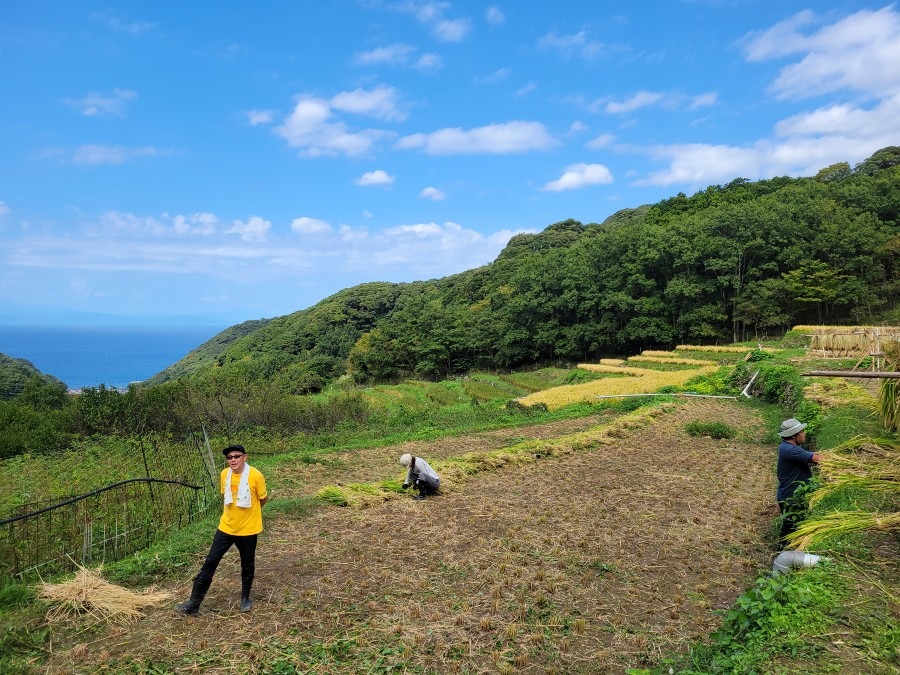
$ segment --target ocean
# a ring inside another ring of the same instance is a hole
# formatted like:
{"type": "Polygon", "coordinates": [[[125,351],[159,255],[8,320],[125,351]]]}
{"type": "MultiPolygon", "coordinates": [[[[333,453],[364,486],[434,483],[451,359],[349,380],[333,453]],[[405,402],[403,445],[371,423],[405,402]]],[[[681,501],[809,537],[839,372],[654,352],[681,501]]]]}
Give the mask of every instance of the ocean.
{"type": "Polygon", "coordinates": [[[103,385],[124,389],[129,383],[146,380],[181,359],[191,351],[228,327],[226,326],[198,325],[155,326],[62,326],[44,327],[0,326],[0,352],[8,356],[28,360],[38,369],[61,380],[72,390],[103,385]]]}

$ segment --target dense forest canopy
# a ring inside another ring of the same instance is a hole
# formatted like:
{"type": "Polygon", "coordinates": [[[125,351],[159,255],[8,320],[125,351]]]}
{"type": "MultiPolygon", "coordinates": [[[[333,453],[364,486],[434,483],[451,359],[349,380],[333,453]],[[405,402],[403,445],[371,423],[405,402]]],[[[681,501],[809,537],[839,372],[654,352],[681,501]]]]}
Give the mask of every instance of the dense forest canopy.
{"type": "Polygon", "coordinates": [[[710,186],[689,197],[682,193],[658,203],[619,211],[597,225],[568,220],[551,225],[539,233],[514,236],[492,264],[445,278],[408,284],[368,283],[339,292],[308,309],[262,324],[236,340],[213,340],[153,380],[159,382],[186,374],[208,374],[210,369],[239,372],[249,377],[276,378],[293,393],[316,391],[333,378],[348,372],[358,381],[385,381],[407,376],[435,378],[476,368],[513,368],[537,362],[582,360],[682,342],[728,342],[781,333],[793,323],[865,322],[896,306],[900,282],[896,262],[900,244],[897,213],[900,206],[900,147],[888,147],[853,168],[843,162],[825,168],[812,178],[736,179],[725,185],[710,186]]]}

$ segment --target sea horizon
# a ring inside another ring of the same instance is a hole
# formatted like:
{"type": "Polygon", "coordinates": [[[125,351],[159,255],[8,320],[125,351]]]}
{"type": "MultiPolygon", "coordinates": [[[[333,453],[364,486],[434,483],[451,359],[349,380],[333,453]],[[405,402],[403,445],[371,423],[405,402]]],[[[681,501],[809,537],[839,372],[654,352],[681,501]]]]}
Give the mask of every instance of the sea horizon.
{"type": "Polygon", "coordinates": [[[219,324],[171,324],[57,325],[0,325],[0,352],[10,357],[28,361],[44,374],[51,375],[64,382],[69,390],[79,390],[102,385],[119,389],[126,388],[129,384],[146,380],[178,361],[205,342],[230,326],[219,324]]]}

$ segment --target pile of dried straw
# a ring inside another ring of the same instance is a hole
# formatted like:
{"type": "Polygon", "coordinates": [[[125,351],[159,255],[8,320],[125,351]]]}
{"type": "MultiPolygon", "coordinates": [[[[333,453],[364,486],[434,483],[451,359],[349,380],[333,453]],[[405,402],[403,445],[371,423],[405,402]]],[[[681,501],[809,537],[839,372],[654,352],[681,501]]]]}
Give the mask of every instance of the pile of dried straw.
{"type": "Polygon", "coordinates": [[[139,593],[111,584],[100,577],[99,572],[80,567],[73,579],[62,583],[54,584],[44,583],[40,591],[40,595],[51,602],[52,607],[47,616],[49,621],[70,619],[73,615],[89,614],[99,620],[126,621],[139,617],[144,607],[156,604],[171,597],[171,593],[149,589],[139,593]]]}

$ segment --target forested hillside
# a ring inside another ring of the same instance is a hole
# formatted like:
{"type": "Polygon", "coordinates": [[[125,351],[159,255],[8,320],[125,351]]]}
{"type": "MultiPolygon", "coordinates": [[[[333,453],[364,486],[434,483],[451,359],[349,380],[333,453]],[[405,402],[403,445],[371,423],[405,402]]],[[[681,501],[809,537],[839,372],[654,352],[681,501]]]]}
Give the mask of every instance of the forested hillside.
{"type": "Polygon", "coordinates": [[[35,391],[44,387],[50,387],[65,394],[66,390],[65,384],[55,377],[43,373],[36,368],[31,362],[24,359],[11,357],[5,354],[0,353],[0,400],[8,400],[20,396],[28,389],[35,391]]]}
{"type": "Polygon", "coordinates": [[[754,182],[741,178],[688,195],[680,194],[652,205],[622,210],[597,225],[568,220],[552,224],[539,234],[515,236],[492,264],[442,279],[405,284],[369,283],[342,291],[308,309],[246,328],[237,339],[215,339],[153,379],[157,382],[188,374],[274,379],[294,394],[316,391],[331,379],[349,372],[357,381],[385,381],[407,376],[437,378],[475,368],[512,368],[538,362],[577,361],[682,342],[733,342],[782,333],[792,323],[870,322],[896,307],[900,284],[896,262],[900,248],[900,147],[887,147],[852,169],[846,162],[828,166],[811,178],[782,177],[754,182]]]}

